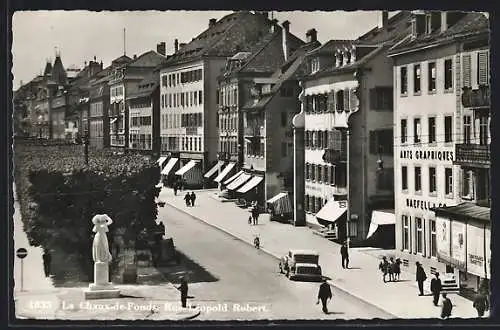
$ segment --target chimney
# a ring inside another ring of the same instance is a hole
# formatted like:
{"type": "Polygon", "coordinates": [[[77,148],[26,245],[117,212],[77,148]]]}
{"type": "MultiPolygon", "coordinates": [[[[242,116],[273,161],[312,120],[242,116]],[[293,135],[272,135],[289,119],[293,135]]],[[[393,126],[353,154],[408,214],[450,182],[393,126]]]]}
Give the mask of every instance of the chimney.
{"type": "Polygon", "coordinates": [[[389,12],[387,11],[381,11],[379,18],[378,27],[381,28],[387,27],[388,19],[389,12]]]}
{"type": "Polygon", "coordinates": [[[442,11],[441,14],[441,32],[445,32],[446,31],[448,27],[447,18],[447,13],[446,11],[442,11]]]}
{"type": "Polygon", "coordinates": [[[157,44],[157,52],[162,55],[165,56],[166,54],[166,44],[165,42],[161,42],[157,44]]]}
{"type": "Polygon", "coordinates": [[[314,28],[309,30],[306,33],[306,37],[307,43],[317,42],[317,32],[314,28]]]}
{"type": "Polygon", "coordinates": [[[209,28],[214,27],[212,26],[216,26],[215,25],[217,21],[218,20],[214,18],[210,18],[212,19],[209,19],[209,28]]]}
{"type": "Polygon", "coordinates": [[[277,19],[273,19],[272,21],[271,19],[271,33],[273,33],[277,31],[278,29],[278,21],[277,19]]]}
{"type": "Polygon", "coordinates": [[[137,55],[135,53],[133,56],[134,61],[135,60],[137,59],[137,55]]]}
{"type": "Polygon", "coordinates": [[[181,48],[185,46],[187,44],[185,43],[180,43],[179,47],[181,48]]]}
{"type": "Polygon", "coordinates": [[[288,59],[288,53],[289,49],[288,44],[288,37],[290,22],[288,21],[284,21],[282,24],[283,27],[282,32],[282,40],[283,52],[285,61],[289,60],[288,59]]]}
{"type": "Polygon", "coordinates": [[[103,68],[103,63],[101,59],[100,65],[101,71],[103,68]]]}
{"type": "Polygon", "coordinates": [[[179,46],[179,44],[178,39],[175,39],[174,44],[174,53],[178,52],[179,46]]]}

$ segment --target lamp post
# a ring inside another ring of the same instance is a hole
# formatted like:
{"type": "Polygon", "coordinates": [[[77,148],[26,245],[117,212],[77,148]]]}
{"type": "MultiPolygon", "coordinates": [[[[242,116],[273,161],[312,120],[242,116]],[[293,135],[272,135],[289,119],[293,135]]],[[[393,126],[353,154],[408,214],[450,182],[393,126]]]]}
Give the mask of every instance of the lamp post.
{"type": "Polygon", "coordinates": [[[350,164],[350,147],[349,149],[350,143],[350,132],[349,125],[347,125],[346,134],[346,165],[346,172],[347,204],[347,208],[346,217],[347,215],[346,224],[346,235],[347,247],[350,248],[350,222],[351,218],[350,205],[350,164]]]}

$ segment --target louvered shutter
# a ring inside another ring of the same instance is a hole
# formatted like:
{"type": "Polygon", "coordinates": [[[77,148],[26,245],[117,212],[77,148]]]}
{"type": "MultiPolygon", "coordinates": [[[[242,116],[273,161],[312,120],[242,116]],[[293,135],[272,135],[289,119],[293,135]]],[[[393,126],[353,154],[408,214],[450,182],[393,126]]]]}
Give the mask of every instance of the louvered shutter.
{"type": "Polygon", "coordinates": [[[327,107],[326,111],[329,112],[333,112],[334,108],[334,95],[333,91],[330,91],[328,94],[327,103],[327,107]]]}
{"type": "Polygon", "coordinates": [[[316,175],[317,179],[318,182],[322,182],[322,176],[323,172],[322,165],[317,165],[317,171],[316,175]]]}
{"type": "Polygon", "coordinates": [[[349,95],[350,99],[349,104],[349,109],[352,111],[356,111],[358,106],[358,101],[357,97],[355,93],[356,92],[356,88],[351,88],[349,91],[349,95]]]}
{"type": "Polygon", "coordinates": [[[344,109],[342,110],[347,111],[349,111],[350,108],[349,103],[349,90],[350,89],[346,88],[344,90],[344,109]]]}
{"type": "Polygon", "coordinates": [[[304,136],[304,145],[306,148],[309,147],[309,131],[305,131],[304,136]]]}
{"type": "Polygon", "coordinates": [[[335,150],[340,151],[342,146],[342,132],[339,130],[334,130],[334,143],[333,145],[335,150]]]}
{"type": "Polygon", "coordinates": [[[312,180],[313,178],[313,165],[311,164],[309,164],[309,174],[308,174],[310,179],[312,180]]]}
{"type": "Polygon", "coordinates": [[[478,84],[481,85],[488,85],[489,83],[488,79],[489,65],[489,57],[488,51],[478,52],[478,84]]]}
{"type": "Polygon", "coordinates": [[[335,166],[331,166],[330,169],[330,184],[336,184],[336,168],[335,166]]]}
{"type": "Polygon", "coordinates": [[[335,129],[332,129],[327,132],[328,135],[327,148],[333,148],[334,144],[334,133],[335,129]]]}
{"type": "Polygon", "coordinates": [[[325,183],[331,183],[331,166],[326,166],[325,181],[325,183]]]}
{"type": "Polygon", "coordinates": [[[462,59],[463,77],[463,87],[470,87],[471,85],[471,55],[469,54],[465,54],[467,55],[463,55],[462,59]]]}

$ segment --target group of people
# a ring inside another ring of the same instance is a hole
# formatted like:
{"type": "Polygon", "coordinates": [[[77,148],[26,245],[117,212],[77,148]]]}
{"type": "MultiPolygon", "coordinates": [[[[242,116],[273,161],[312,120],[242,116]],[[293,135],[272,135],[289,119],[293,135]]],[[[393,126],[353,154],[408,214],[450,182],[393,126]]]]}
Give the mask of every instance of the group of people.
{"type": "Polygon", "coordinates": [[[185,199],[186,206],[193,206],[195,205],[196,195],[194,192],[189,193],[188,191],[184,197],[184,201],[185,199]]]}
{"type": "Polygon", "coordinates": [[[387,280],[390,282],[400,281],[401,267],[401,261],[398,257],[395,261],[393,257],[390,257],[390,261],[387,261],[387,257],[383,256],[382,260],[379,265],[379,269],[381,270],[383,276],[383,280],[385,284],[387,282],[386,278],[388,274],[389,279],[387,280]]]}
{"type": "Polygon", "coordinates": [[[248,223],[251,225],[258,225],[258,219],[260,214],[257,203],[253,201],[252,205],[251,214],[248,220],[248,223]]]}
{"type": "Polygon", "coordinates": [[[173,182],[172,186],[174,193],[175,197],[176,196],[178,191],[184,189],[185,184],[182,179],[177,181],[173,182]]]}

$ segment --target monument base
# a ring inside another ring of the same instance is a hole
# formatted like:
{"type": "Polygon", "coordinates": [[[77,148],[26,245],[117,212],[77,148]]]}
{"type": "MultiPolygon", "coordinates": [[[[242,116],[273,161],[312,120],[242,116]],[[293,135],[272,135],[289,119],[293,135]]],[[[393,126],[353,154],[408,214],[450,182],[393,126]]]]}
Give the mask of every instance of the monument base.
{"type": "Polygon", "coordinates": [[[94,267],[94,283],[89,284],[89,289],[84,291],[85,299],[101,299],[116,298],[120,297],[120,290],[115,288],[109,281],[108,267],[108,263],[102,262],[95,262],[94,267]]]}
{"type": "Polygon", "coordinates": [[[119,298],[120,296],[120,291],[119,289],[99,290],[95,291],[91,289],[89,289],[84,291],[84,296],[86,300],[97,299],[108,299],[119,298]]]}

